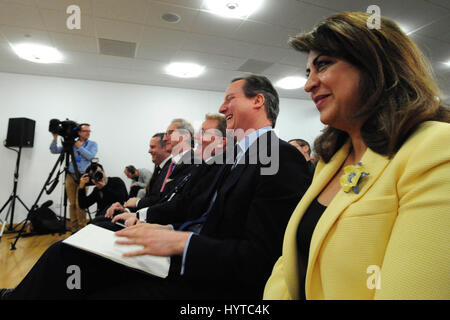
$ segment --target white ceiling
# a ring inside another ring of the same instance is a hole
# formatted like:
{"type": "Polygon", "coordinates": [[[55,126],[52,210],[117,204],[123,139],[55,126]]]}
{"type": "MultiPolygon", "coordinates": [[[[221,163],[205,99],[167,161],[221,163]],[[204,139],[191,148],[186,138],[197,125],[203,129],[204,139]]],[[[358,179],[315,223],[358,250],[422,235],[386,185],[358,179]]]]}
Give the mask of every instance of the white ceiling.
{"type": "MultiPolygon", "coordinates": [[[[450,1],[446,0],[300,0],[264,0],[263,6],[246,20],[228,19],[214,15],[206,11],[202,0],[0,0],[0,71],[6,72],[131,83],[219,91],[223,92],[232,78],[246,74],[238,70],[249,58],[274,63],[262,73],[275,82],[285,76],[304,74],[305,56],[288,47],[287,39],[301,31],[309,31],[315,23],[337,11],[366,11],[369,5],[379,5],[382,14],[398,22],[422,48],[432,61],[438,80],[448,102],[450,98],[450,67],[443,64],[450,60],[450,1]],[[9,44],[25,41],[42,43],[56,47],[65,55],[64,63],[47,65],[31,63],[20,59],[12,52],[9,44]],[[125,58],[99,54],[98,38],[104,38],[137,43],[136,58],[125,58]],[[206,72],[201,77],[194,79],[175,78],[164,73],[164,68],[170,61],[185,61],[196,62],[207,67],[206,72]],[[69,30],[66,26],[67,6],[77,4],[81,9],[81,30],[69,30]],[[168,12],[178,14],[181,18],[180,23],[174,24],[163,21],[160,16],[168,12]]],[[[307,98],[302,89],[292,90],[279,89],[280,96],[288,98],[307,98]]]]}

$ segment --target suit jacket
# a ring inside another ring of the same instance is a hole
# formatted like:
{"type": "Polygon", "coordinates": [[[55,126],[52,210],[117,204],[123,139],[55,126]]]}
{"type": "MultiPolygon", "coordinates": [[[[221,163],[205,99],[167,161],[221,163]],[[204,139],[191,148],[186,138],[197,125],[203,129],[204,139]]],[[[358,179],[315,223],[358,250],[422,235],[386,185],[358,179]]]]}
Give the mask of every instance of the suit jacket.
{"type": "MultiPolygon", "coordinates": [[[[285,227],[294,208],[310,184],[311,178],[305,159],[296,149],[286,142],[278,139],[273,131],[265,134],[269,139],[262,139],[263,135],[255,143],[257,149],[251,147],[246,154],[247,161],[243,164],[238,164],[218,186],[217,198],[206,220],[200,233],[192,236],[186,252],[185,268],[183,278],[193,291],[191,297],[261,299],[264,285],[276,260],[281,254],[281,246],[285,227]],[[265,175],[263,170],[273,165],[276,157],[267,165],[260,152],[265,140],[267,141],[268,154],[279,155],[278,171],[271,175],[265,175]],[[271,149],[270,137],[279,144],[278,150],[271,149]]],[[[204,197],[211,199],[217,188],[205,186],[204,197]]],[[[187,215],[199,216],[195,206],[189,206],[187,215]]],[[[231,163],[223,166],[232,167],[231,163]]]]}
{"type": "MultiPolygon", "coordinates": [[[[450,299],[449,249],[450,237],[449,231],[450,221],[450,149],[447,145],[450,140],[450,124],[430,121],[422,124],[391,160],[368,149],[360,160],[369,174],[362,182],[359,194],[339,192],[322,215],[314,231],[311,241],[305,288],[307,299],[450,299]]],[[[298,205],[286,230],[283,246],[283,253],[273,268],[273,272],[265,288],[265,299],[297,299],[299,294],[298,283],[296,237],[298,226],[304,212],[336,173],[349,153],[349,142],[334,155],[328,164],[321,162],[317,166],[312,185],[298,205]]]]}
{"type": "Polygon", "coordinates": [[[167,161],[164,166],[157,178],[157,180],[152,187],[152,196],[145,197],[139,201],[138,205],[135,210],[139,210],[143,208],[149,207],[157,203],[162,198],[167,194],[171,192],[174,187],[194,168],[195,164],[201,162],[201,160],[196,159],[192,150],[182,156],[182,157],[171,173],[163,191],[164,192],[159,192],[162,186],[171,162],[172,161],[167,161]]]}
{"type": "Polygon", "coordinates": [[[161,197],[160,189],[161,189],[163,183],[171,162],[170,158],[164,165],[161,169],[157,175],[156,173],[157,171],[156,166],[154,172],[149,182],[149,186],[147,191],[145,197],[139,201],[139,208],[141,208],[146,207],[141,205],[141,201],[146,202],[143,204],[152,203],[156,203],[161,197]]]}
{"type": "MultiPolygon", "coordinates": [[[[178,184],[157,203],[148,208],[146,218],[147,223],[166,224],[172,224],[176,229],[188,219],[196,219],[206,210],[206,206],[212,193],[207,190],[214,184],[214,180],[221,167],[221,164],[201,162],[203,164],[195,165],[186,177],[177,183],[178,184]],[[186,209],[190,207],[195,208],[195,213],[186,209]]],[[[216,158],[224,158],[223,153],[216,158]]],[[[219,163],[225,163],[224,160],[219,163]]]]}

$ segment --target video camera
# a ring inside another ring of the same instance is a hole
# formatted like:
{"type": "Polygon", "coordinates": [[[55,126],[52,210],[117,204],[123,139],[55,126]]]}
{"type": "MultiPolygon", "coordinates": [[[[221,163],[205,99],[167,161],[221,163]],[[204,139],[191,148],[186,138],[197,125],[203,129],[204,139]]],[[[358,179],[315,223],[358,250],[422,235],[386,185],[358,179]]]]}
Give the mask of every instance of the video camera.
{"type": "Polygon", "coordinates": [[[64,120],[66,121],[61,121],[57,119],[51,119],[49,125],[49,132],[59,135],[63,137],[65,142],[74,142],[77,137],[78,139],[78,133],[80,130],[80,125],[77,123],[68,119],[64,120]]]}
{"type": "Polygon", "coordinates": [[[91,182],[91,180],[97,181],[97,182],[102,180],[103,178],[103,172],[101,171],[97,171],[97,170],[99,167],[102,171],[103,169],[103,168],[101,164],[94,162],[92,162],[90,166],[86,169],[86,173],[90,179],[88,184],[86,185],[93,185],[91,182]]]}

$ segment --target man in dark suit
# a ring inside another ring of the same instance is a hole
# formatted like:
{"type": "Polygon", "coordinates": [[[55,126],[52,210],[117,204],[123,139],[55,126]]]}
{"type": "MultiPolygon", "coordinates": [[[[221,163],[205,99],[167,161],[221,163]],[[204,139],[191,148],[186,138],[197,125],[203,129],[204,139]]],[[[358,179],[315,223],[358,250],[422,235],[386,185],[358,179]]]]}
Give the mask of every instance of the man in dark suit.
{"type": "Polygon", "coordinates": [[[168,127],[163,139],[166,144],[166,147],[171,150],[172,157],[168,165],[168,169],[163,176],[161,173],[162,183],[158,191],[159,198],[155,199],[148,197],[142,199],[134,198],[129,199],[123,206],[134,212],[143,208],[146,208],[156,203],[173,189],[196,165],[201,163],[201,160],[196,157],[192,148],[194,147],[194,129],[190,123],[183,119],[174,119],[168,127]]]}
{"type": "MultiPolygon", "coordinates": [[[[185,208],[191,206],[194,200],[200,204],[208,201],[201,196],[204,192],[203,188],[205,187],[203,182],[210,183],[214,178],[220,168],[220,165],[225,163],[226,131],[226,125],[225,116],[218,114],[206,114],[205,119],[200,128],[194,136],[197,146],[194,152],[197,157],[202,159],[202,165],[196,165],[194,169],[180,181],[176,184],[174,188],[159,201],[147,208],[140,210],[136,213],[123,213],[115,216],[112,221],[114,223],[119,221],[128,226],[134,225],[139,221],[151,223],[164,224],[171,224],[175,226],[180,226],[186,219],[185,208]]],[[[115,225],[111,225],[107,229],[116,230],[120,229],[115,225]]]]}
{"type": "Polygon", "coordinates": [[[281,254],[283,235],[290,216],[298,202],[308,187],[311,179],[304,157],[292,146],[276,137],[273,130],[278,113],[278,95],[267,78],[260,76],[251,76],[231,82],[226,92],[225,100],[220,109],[227,119],[227,128],[235,130],[238,141],[236,148],[236,159],[221,166],[213,180],[205,182],[204,192],[200,195],[207,201],[195,202],[186,208],[186,216],[196,218],[175,231],[170,227],[146,223],[135,225],[117,232],[118,236],[128,238],[123,244],[140,244],[144,249],[127,255],[131,256],[149,254],[171,257],[170,276],[165,279],[148,276],[112,262],[59,243],[49,249],[17,288],[8,296],[12,298],[54,297],[99,298],[202,299],[238,298],[257,299],[262,297],[263,289],[275,262],[281,254]],[[80,290],[69,290],[64,286],[67,279],[66,269],[68,265],[78,265],[82,271],[82,284],[80,290]]]}
{"type": "MultiPolygon", "coordinates": [[[[149,153],[152,157],[152,161],[155,165],[152,176],[146,188],[145,200],[155,204],[161,197],[161,193],[160,191],[171,162],[172,155],[171,154],[171,147],[167,145],[164,139],[165,133],[155,133],[151,139],[149,145],[149,153]]],[[[120,202],[116,202],[107,209],[105,217],[111,219],[115,213],[125,212],[125,208],[120,202]]],[[[93,223],[98,224],[99,220],[93,223]]],[[[136,203],[138,198],[135,199],[136,203]]]]}

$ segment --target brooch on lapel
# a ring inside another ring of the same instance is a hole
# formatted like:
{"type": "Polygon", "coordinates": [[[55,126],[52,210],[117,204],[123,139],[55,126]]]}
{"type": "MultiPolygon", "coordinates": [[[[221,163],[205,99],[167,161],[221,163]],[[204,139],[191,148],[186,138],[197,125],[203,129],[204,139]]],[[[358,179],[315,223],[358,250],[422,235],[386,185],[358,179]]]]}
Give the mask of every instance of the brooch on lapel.
{"type": "Polygon", "coordinates": [[[356,194],[360,193],[359,192],[359,185],[363,178],[364,178],[370,174],[364,171],[364,167],[361,162],[357,163],[359,164],[346,166],[344,169],[344,174],[340,178],[340,183],[345,193],[352,191],[356,194]]]}

